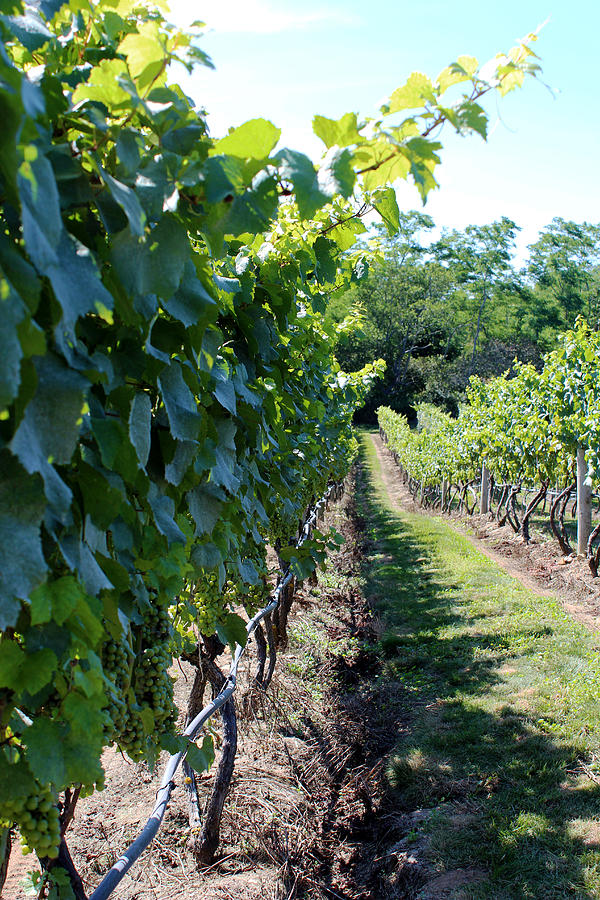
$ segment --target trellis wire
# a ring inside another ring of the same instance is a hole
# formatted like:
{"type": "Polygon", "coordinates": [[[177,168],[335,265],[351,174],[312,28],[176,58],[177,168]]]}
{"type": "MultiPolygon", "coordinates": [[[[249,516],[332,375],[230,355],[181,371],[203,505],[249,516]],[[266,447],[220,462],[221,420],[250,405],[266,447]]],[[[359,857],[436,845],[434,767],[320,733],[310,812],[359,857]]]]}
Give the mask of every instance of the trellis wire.
{"type": "MultiPolygon", "coordinates": [[[[107,900],[131,867],[156,836],[161,825],[174,787],[174,775],[186,756],[187,748],[170,757],[165,767],[152,812],[141,832],[106,874],[98,886],[90,896],[88,900],[107,900]]],[[[246,625],[247,641],[243,646],[237,644],[228,675],[221,692],[195,717],[182,734],[192,742],[200,731],[203,725],[224,705],[234,692],[237,685],[237,673],[238,665],[248,645],[248,639],[262,619],[277,607],[282,591],[293,578],[289,565],[284,575],[275,589],[270,603],[252,618],[246,625]]],[[[326,505],[331,495],[340,485],[332,483],[319,501],[315,504],[300,533],[296,546],[301,546],[310,535],[321,508],[326,505]]]]}

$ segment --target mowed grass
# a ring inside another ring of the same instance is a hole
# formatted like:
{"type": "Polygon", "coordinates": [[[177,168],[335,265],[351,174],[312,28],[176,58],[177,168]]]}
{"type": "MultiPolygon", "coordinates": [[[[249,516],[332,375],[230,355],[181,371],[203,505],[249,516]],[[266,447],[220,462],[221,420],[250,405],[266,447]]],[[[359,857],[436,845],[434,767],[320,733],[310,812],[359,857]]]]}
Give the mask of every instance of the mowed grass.
{"type": "Polygon", "coordinates": [[[404,843],[438,872],[470,871],[447,896],[501,900],[516,898],[600,898],[600,637],[574,622],[556,601],[526,589],[438,517],[401,512],[390,504],[371,436],[362,436],[363,460],[359,499],[367,534],[366,591],[383,623],[381,678],[394,683],[402,698],[397,748],[389,760],[387,773],[397,812],[430,811],[414,820],[404,843]]]}

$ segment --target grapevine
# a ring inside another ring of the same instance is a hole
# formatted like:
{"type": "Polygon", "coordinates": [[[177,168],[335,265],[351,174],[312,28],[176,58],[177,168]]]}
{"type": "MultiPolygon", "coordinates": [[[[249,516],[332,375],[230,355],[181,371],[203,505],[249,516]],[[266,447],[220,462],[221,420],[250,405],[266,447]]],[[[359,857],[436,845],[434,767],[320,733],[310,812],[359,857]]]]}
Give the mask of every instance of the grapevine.
{"type": "MultiPolygon", "coordinates": [[[[528,540],[528,519],[553,485],[557,499],[551,506],[552,527],[563,552],[572,552],[563,525],[557,526],[553,518],[561,502],[561,521],[572,485],[578,448],[585,448],[588,482],[592,488],[600,488],[600,338],[583,320],[560,337],[557,348],[544,356],[541,371],[528,364],[515,363],[514,376],[498,376],[485,383],[473,376],[467,391],[467,402],[455,420],[441,413],[433,416],[424,409],[420,417],[427,427],[413,432],[405,418],[384,407],[378,411],[380,427],[399,463],[416,485],[439,488],[442,481],[464,486],[478,479],[484,459],[496,483],[506,485],[499,506],[506,505],[505,518],[528,540]],[[524,484],[532,486],[533,499],[527,504],[521,523],[516,516],[513,500],[524,484]]],[[[592,572],[595,559],[591,556],[592,572]]]]}

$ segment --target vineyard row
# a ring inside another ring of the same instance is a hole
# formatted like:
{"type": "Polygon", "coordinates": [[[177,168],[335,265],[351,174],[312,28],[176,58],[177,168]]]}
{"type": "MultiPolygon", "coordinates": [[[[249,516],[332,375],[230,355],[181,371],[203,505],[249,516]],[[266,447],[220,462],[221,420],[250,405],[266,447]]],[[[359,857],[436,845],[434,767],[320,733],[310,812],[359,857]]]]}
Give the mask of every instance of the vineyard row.
{"type": "Polygon", "coordinates": [[[563,553],[586,556],[593,575],[597,576],[600,559],[600,524],[593,526],[592,509],[594,494],[600,487],[600,336],[581,320],[574,329],[562,335],[555,350],[545,355],[540,371],[532,365],[515,362],[513,371],[485,382],[474,376],[467,390],[467,401],[456,420],[430,404],[419,407],[417,428],[411,428],[406,418],[383,406],[377,411],[380,431],[405,475],[410,490],[420,503],[449,511],[456,499],[459,509],[472,513],[477,505],[481,514],[489,514],[495,497],[497,504],[495,516],[502,525],[506,523],[527,542],[530,538],[530,521],[535,512],[548,506],[551,529],[563,553]],[[564,519],[570,503],[577,518],[576,547],[564,519]],[[519,497],[526,498],[518,510],[519,497]]]}

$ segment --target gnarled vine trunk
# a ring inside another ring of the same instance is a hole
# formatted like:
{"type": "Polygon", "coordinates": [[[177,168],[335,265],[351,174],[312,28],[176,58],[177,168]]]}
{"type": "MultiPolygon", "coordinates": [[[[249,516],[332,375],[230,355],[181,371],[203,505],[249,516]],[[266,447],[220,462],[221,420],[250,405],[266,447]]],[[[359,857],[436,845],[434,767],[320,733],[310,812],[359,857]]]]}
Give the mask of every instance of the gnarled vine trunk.
{"type": "Polygon", "coordinates": [[[592,531],[588,539],[587,546],[587,550],[588,564],[594,578],[598,576],[598,570],[600,563],[600,543],[594,552],[593,545],[595,541],[600,535],[600,522],[592,531]]]}
{"type": "Polygon", "coordinates": [[[516,499],[521,489],[520,483],[511,487],[510,493],[507,502],[507,520],[515,533],[519,533],[520,527],[520,523],[516,507],[516,499]]]}
{"type": "Polygon", "coordinates": [[[2,894],[2,889],[6,879],[10,857],[12,844],[11,837],[11,829],[7,827],[2,827],[0,830],[0,897],[2,894]]]}
{"type": "Polygon", "coordinates": [[[530,539],[529,524],[530,517],[541,502],[546,497],[548,486],[548,481],[541,482],[541,486],[539,490],[534,496],[527,506],[521,523],[520,531],[525,543],[528,543],[530,539]]]}
{"type": "Polygon", "coordinates": [[[564,522],[564,516],[571,492],[575,489],[576,483],[573,481],[564,488],[556,497],[551,505],[550,516],[550,522],[553,533],[559,544],[561,551],[566,555],[570,555],[573,551],[564,522]],[[558,524],[555,518],[558,511],[558,524]]]}
{"type": "MultiPolygon", "coordinates": [[[[229,789],[234,767],[237,744],[237,723],[233,699],[231,697],[220,709],[221,720],[223,729],[223,740],[220,751],[220,757],[211,793],[202,816],[201,812],[196,775],[189,765],[185,764],[186,785],[190,831],[189,845],[199,865],[204,866],[211,862],[218,847],[220,838],[220,827],[224,803],[229,789]]],[[[188,702],[187,717],[188,724],[203,709],[205,687],[210,683],[213,698],[217,696],[226,680],[214,659],[218,647],[212,647],[209,641],[207,652],[198,647],[198,653],[187,658],[198,667],[188,702]]]]}

